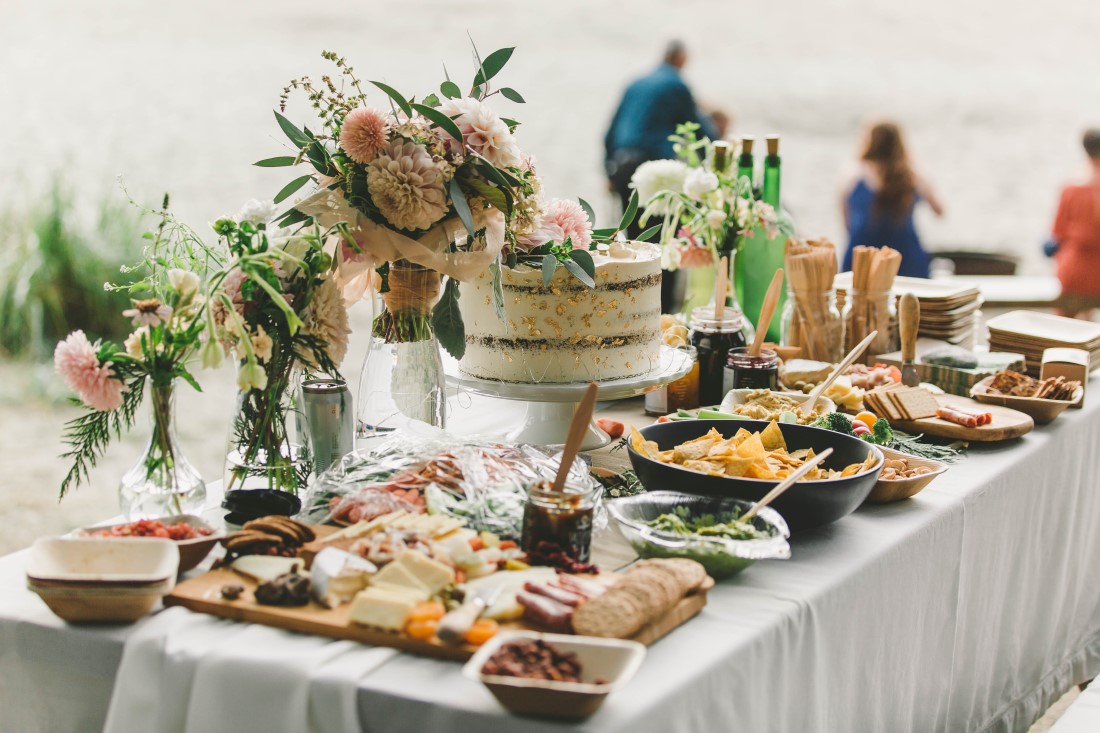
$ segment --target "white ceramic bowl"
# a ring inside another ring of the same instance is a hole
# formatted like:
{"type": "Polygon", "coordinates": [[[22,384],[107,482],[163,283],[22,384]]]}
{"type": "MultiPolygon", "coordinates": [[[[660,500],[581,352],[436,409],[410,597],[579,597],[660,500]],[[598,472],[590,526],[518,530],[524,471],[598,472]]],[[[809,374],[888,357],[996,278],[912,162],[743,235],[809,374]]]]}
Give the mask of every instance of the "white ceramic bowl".
{"type": "Polygon", "coordinates": [[[467,678],[482,682],[505,708],[516,714],[571,719],[587,718],[597,711],[609,693],[625,685],[634,675],[644,659],[647,647],[635,641],[523,631],[503,631],[482,646],[462,669],[467,678]],[[562,651],[575,653],[582,668],[582,682],[575,683],[482,674],[481,670],[490,657],[507,641],[523,639],[543,639],[562,651]],[[594,680],[603,680],[599,685],[594,680]]]}
{"type": "Polygon", "coordinates": [[[28,579],[53,583],[76,583],[84,585],[154,584],[176,576],[180,558],[179,550],[173,541],[165,539],[137,538],[53,538],[39,538],[32,546],[26,572],[28,579]]]}

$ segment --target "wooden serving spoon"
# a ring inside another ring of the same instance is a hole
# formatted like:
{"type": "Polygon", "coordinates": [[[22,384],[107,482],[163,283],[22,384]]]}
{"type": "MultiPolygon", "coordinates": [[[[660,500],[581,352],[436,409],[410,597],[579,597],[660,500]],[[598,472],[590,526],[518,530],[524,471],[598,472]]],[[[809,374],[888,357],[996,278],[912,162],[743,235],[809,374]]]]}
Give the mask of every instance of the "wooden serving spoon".
{"type": "Polygon", "coordinates": [[[757,325],[755,338],[748,351],[749,356],[756,357],[760,355],[767,332],[770,327],[780,297],[784,274],[784,269],[778,268],[774,275],[762,305],[757,325]]]}
{"type": "Polygon", "coordinates": [[[567,477],[582,443],[591,420],[597,396],[598,386],[595,382],[590,382],[582,399],[576,409],[566,439],[559,468],[553,484],[553,491],[559,493],[563,491],[567,477]]]}
{"type": "Polygon", "coordinates": [[[825,381],[818,385],[811,393],[809,397],[800,407],[800,412],[804,417],[812,414],[814,406],[820,397],[839,376],[846,371],[878,335],[877,330],[867,335],[860,343],[855,346],[837,366],[825,381]]]}
{"type": "Polygon", "coordinates": [[[748,523],[762,508],[767,506],[833,453],[833,448],[829,447],[806,462],[770,491],[760,500],[756,503],[741,517],[736,521],[748,523]]]}
{"type": "Polygon", "coordinates": [[[720,261],[715,283],[714,295],[715,301],[714,314],[717,321],[723,320],[728,283],[728,258],[724,255],[720,261]]]}

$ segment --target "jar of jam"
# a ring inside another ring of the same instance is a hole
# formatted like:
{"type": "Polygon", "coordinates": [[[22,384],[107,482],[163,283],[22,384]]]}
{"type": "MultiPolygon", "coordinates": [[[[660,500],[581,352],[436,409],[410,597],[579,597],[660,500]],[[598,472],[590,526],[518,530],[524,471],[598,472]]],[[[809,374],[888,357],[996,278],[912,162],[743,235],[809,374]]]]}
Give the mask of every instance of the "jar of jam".
{"type": "Polygon", "coordinates": [[[708,407],[720,404],[725,396],[724,380],[725,367],[730,350],[744,347],[748,344],[741,311],[736,308],[726,308],[721,318],[716,317],[713,306],[701,306],[692,310],[690,323],[691,331],[691,343],[695,347],[699,369],[699,406],[708,407]]]}
{"type": "Polygon", "coordinates": [[[594,514],[599,487],[581,487],[567,484],[561,492],[554,492],[552,482],[540,481],[528,486],[528,495],[524,511],[521,546],[525,552],[531,553],[542,543],[548,543],[559,548],[575,560],[584,563],[589,560],[594,514]]]}
{"type": "Polygon", "coordinates": [[[763,348],[758,356],[750,356],[748,348],[743,347],[730,350],[725,368],[726,372],[726,383],[729,389],[764,389],[777,390],[778,384],[778,354],[773,350],[763,348]]]}

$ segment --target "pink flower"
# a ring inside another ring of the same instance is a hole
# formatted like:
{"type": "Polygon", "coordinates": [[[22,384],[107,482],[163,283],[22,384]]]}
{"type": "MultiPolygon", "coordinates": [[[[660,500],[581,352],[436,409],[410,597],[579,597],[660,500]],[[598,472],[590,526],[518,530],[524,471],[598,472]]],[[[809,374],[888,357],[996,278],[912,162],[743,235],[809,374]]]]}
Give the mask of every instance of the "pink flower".
{"type": "Polygon", "coordinates": [[[162,303],[156,298],[133,301],[134,308],[128,309],[122,312],[123,316],[132,318],[132,325],[136,327],[140,326],[155,327],[168,320],[172,313],[172,308],[162,303]]]}
{"type": "Polygon", "coordinates": [[[109,362],[101,365],[95,348],[88,340],[83,331],[77,330],[57,345],[54,356],[55,368],[70,389],[74,391],[85,404],[98,411],[111,411],[120,408],[125,387],[122,381],[116,379],[109,362]]]}
{"type": "Polygon", "coordinates": [[[517,246],[524,252],[549,242],[562,243],[569,238],[573,249],[588,249],[592,241],[592,224],[583,208],[577,202],[570,200],[554,199],[546,207],[534,232],[518,239],[517,246]]]}
{"type": "Polygon", "coordinates": [[[373,160],[388,142],[388,123],[384,113],[373,108],[360,107],[351,111],[344,119],[340,134],[340,145],[352,160],[361,164],[366,164],[373,160]]]}
{"type": "Polygon", "coordinates": [[[713,254],[709,248],[704,246],[697,246],[689,244],[684,244],[676,248],[679,259],[679,267],[685,269],[704,267],[714,264],[713,254]]]}

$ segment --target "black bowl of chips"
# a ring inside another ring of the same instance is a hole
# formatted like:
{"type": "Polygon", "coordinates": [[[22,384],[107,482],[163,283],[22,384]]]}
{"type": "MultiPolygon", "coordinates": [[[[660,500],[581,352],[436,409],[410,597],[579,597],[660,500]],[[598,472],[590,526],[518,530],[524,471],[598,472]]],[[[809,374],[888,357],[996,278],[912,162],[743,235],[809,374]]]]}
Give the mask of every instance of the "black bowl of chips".
{"type": "Polygon", "coordinates": [[[629,458],[639,479],[648,491],[665,490],[710,497],[732,497],[752,501],[758,500],[809,457],[831,447],[834,453],[806,478],[791,487],[770,505],[784,518],[792,530],[801,530],[834,522],[860,507],[874,487],[885,458],[877,447],[858,438],[823,429],[795,424],[745,420],[684,420],[651,425],[636,432],[628,441],[629,458]]]}

